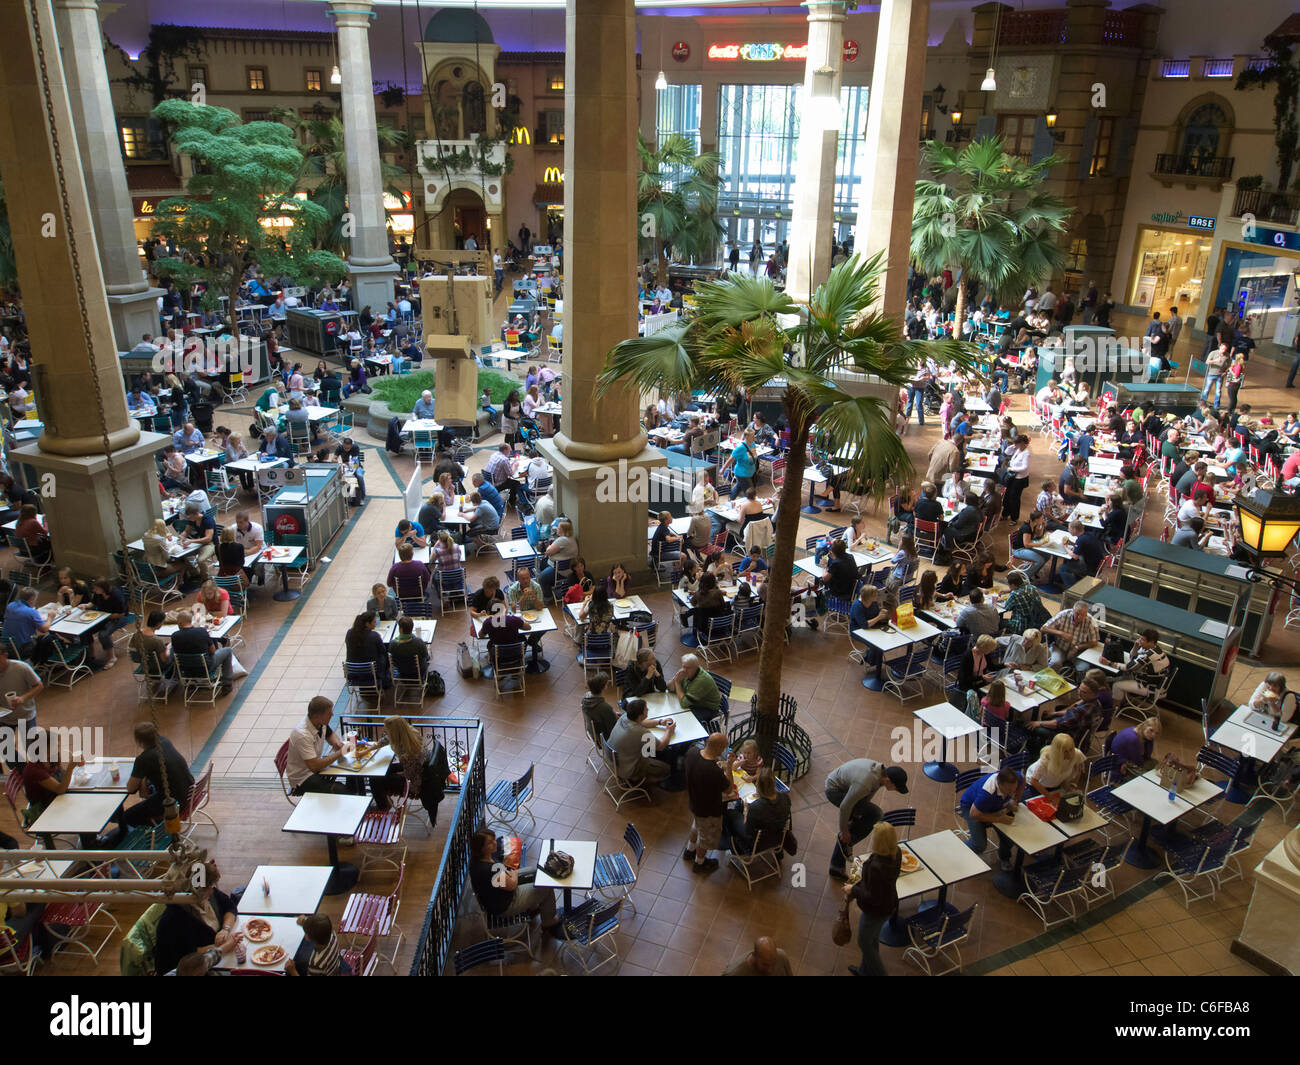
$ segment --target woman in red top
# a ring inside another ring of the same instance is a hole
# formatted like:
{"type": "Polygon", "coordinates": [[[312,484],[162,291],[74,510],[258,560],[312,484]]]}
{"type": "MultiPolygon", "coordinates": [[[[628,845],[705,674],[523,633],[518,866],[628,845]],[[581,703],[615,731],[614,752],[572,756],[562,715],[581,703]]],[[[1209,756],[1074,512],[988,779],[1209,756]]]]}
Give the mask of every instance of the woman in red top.
{"type": "Polygon", "coordinates": [[[47,531],[38,518],[36,507],[27,503],[21,508],[15,534],[27,544],[28,550],[33,560],[39,563],[49,562],[51,556],[51,547],[47,531]]]}
{"type": "Polygon", "coordinates": [[[201,587],[197,597],[196,603],[204,608],[208,615],[215,619],[219,619],[230,613],[231,606],[228,592],[213,581],[208,579],[201,587]]]}

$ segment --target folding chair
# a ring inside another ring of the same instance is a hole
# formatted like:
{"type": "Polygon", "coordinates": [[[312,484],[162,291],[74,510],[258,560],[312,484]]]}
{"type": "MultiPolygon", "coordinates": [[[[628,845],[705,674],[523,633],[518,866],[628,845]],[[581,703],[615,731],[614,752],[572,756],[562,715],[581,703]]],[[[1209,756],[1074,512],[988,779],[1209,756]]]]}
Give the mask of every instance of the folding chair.
{"type": "Polygon", "coordinates": [[[584,631],[582,637],[582,651],[578,658],[583,668],[584,678],[589,677],[593,672],[604,671],[611,671],[613,667],[614,635],[610,633],[595,633],[584,631]]]}
{"type": "Polygon", "coordinates": [[[534,795],[533,785],[535,765],[530,764],[529,769],[517,780],[500,780],[494,783],[488,792],[485,801],[489,817],[489,823],[497,823],[513,828],[520,818],[526,818],[532,824],[536,821],[529,805],[534,795]]]}
{"type": "Polygon", "coordinates": [[[781,855],[784,838],[790,827],[790,820],[786,824],[774,844],[769,841],[774,834],[762,829],[756,833],[752,849],[748,854],[732,852],[730,856],[730,864],[742,873],[751,892],[754,884],[770,878],[781,877],[781,855]]]}
{"type": "Polygon", "coordinates": [[[210,814],[205,811],[211,800],[211,782],[214,763],[210,761],[204,774],[191,785],[182,808],[182,834],[187,841],[199,826],[200,819],[219,836],[219,827],[210,814]]]}
{"type": "Polygon", "coordinates": [[[624,901],[620,899],[607,906],[592,909],[577,919],[569,918],[565,920],[566,938],[560,942],[561,957],[566,959],[572,957],[578,961],[585,975],[591,975],[607,964],[618,961],[618,943],[615,937],[620,928],[621,909],[624,901]],[[587,952],[594,952],[598,959],[593,965],[587,952]]]}
{"type": "Polygon", "coordinates": [[[182,687],[184,703],[187,707],[193,703],[206,703],[214,707],[222,682],[218,674],[214,673],[213,665],[207,654],[177,654],[173,656],[176,663],[177,674],[182,687]],[[207,698],[200,698],[200,693],[207,691],[207,698]]]}
{"type": "Polygon", "coordinates": [[[467,591],[465,583],[465,571],[462,567],[452,569],[438,569],[433,572],[438,590],[441,614],[446,614],[449,608],[454,609],[463,608],[467,602],[467,591]]]}
{"type": "Polygon", "coordinates": [[[933,976],[961,970],[962,962],[959,947],[970,935],[970,926],[978,904],[972,904],[967,910],[956,913],[949,913],[937,908],[922,911],[907,920],[906,925],[912,945],[905,950],[904,956],[919,966],[928,975],[933,976]],[[936,970],[934,965],[941,962],[948,963],[944,969],[936,970]]]}
{"type": "Polygon", "coordinates": [[[525,643],[521,642],[508,644],[496,643],[491,644],[492,656],[493,678],[497,694],[522,694],[525,690],[525,643]],[[502,686],[505,680],[516,680],[517,684],[502,686]]]}
{"type": "Polygon", "coordinates": [[[41,916],[41,923],[54,942],[51,953],[52,957],[64,950],[74,950],[83,953],[95,961],[110,940],[120,936],[122,930],[116,919],[102,903],[49,903],[41,916]],[[104,937],[92,946],[92,927],[95,921],[101,917],[105,919],[104,937]]]}
{"type": "Polygon", "coordinates": [[[498,975],[504,976],[505,942],[501,937],[493,937],[456,951],[453,957],[455,975],[459,976],[481,965],[496,963],[498,975]]]}
{"type": "Polygon", "coordinates": [[[631,900],[631,891],[635,886],[646,849],[641,837],[634,824],[629,822],[625,829],[624,840],[631,853],[631,857],[623,850],[598,854],[592,887],[607,899],[611,897],[609,891],[616,889],[622,889],[616,897],[628,905],[635,915],[637,909],[631,900]]]}
{"type": "Polygon", "coordinates": [[[362,876],[371,865],[386,865],[400,872],[404,867],[406,847],[403,837],[405,821],[409,810],[409,797],[410,785],[408,780],[401,796],[394,798],[387,810],[373,808],[367,811],[355,836],[356,845],[361,853],[360,873],[362,876]]]}
{"type": "Polygon", "coordinates": [[[639,798],[651,803],[651,797],[645,786],[645,779],[620,774],[617,754],[606,740],[602,744],[602,755],[610,772],[602,788],[615,804],[616,809],[620,809],[624,801],[631,801],[639,798]]]}

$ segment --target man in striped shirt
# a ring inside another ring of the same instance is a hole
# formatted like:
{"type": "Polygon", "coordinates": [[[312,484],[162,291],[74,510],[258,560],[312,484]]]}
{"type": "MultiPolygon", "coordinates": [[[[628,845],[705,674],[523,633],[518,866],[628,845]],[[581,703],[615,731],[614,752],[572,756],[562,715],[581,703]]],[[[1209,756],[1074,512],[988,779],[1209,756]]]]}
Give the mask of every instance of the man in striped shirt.
{"type": "Polygon", "coordinates": [[[286,975],[321,976],[352,975],[341,959],[340,946],[330,918],[323,914],[299,915],[296,922],[302,927],[305,939],[294,958],[285,962],[286,975]]]}

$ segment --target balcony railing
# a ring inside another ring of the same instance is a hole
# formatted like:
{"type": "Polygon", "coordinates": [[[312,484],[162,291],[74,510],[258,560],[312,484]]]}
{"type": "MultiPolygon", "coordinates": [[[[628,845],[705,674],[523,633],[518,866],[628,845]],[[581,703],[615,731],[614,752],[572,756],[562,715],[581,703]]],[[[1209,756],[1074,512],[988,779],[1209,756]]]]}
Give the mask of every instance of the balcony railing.
{"type": "Polygon", "coordinates": [[[1161,62],[1159,76],[1163,78],[1189,78],[1191,63],[1190,59],[1166,59],[1161,62]]]}
{"type": "Polygon", "coordinates": [[[1189,156],[1173,154],[1157,154],[1155,171],[1157,175],[1185,176],[1221,180],[1226,180],[1231,178],[1235,157],[1199,156],[1189,156]]]}
{"type": "Polygon", "coordinates": [[[1067,10],[1040,10],[1036,11],[1008,11],[1003,13],[999,26],[998,39],[999,47],[1056,45],[1065,43],[1067,36],[1067,10]]]}
{"type": "Polygon", "coordinates": [[[1234,60],[1230,57],[1220,59],[1205,59],[1203,69],[1203,77],[1208,78],[1232,78],[1234,70],[1234,60]]]}
{"type": "Polygon", "coordinates": [[[1103,41],[1109,44],[1123,44],[1136,45],[1140,43],[1143,20],[1141,12],[1121,11],[1108,11],[1105,16],[1103,27],[1103,41]]]}
{"type": "Polygon", "coordinates": [[[1253,215],[1257,221],[1275,223],[1294,227],[1300,224],[1300,193],[1258,188],[1260,189],[1239,189],[1236,193],[1233,210],[1234,217],[1241,217],[1247,214],[1253,215]]]}

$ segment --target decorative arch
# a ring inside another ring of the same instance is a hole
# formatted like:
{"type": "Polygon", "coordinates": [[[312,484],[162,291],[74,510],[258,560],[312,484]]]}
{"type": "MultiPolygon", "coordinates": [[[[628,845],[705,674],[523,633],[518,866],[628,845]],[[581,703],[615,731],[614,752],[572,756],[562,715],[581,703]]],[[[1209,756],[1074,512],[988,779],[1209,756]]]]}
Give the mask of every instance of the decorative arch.
{"type": "Polygon", "coordinates": [[[1227,98],[1217,93],[1204,93],[1187,102],[1168,131],[1167,153],[1182,157],[1226,157],[1231,155],[1231,143],[1235,125],[1235,110],[1227,98]]]}
{"type": "Polygon", "coordinates": [[[431,87],[428,100],[433,125],[439,137],[445,140],[466,140],[472,133],[488,133],[487,97],[490,82],[485,71],[471,57],[450,57],[440,61],[426,76],[425,85],[431,87]]]}
{"type": "Polygon", "coordinates": [[[460,191],[470,193],[481,201],[488,214],[499,214],[502,208],[502,192],[504,179],[500,177],[488,177],[485,184],[480,184],[477,175],[452,175],[450,182],[439,174],[425,179],[425,210],[432,215],[443,211],[451,194],[460,191]]]}

